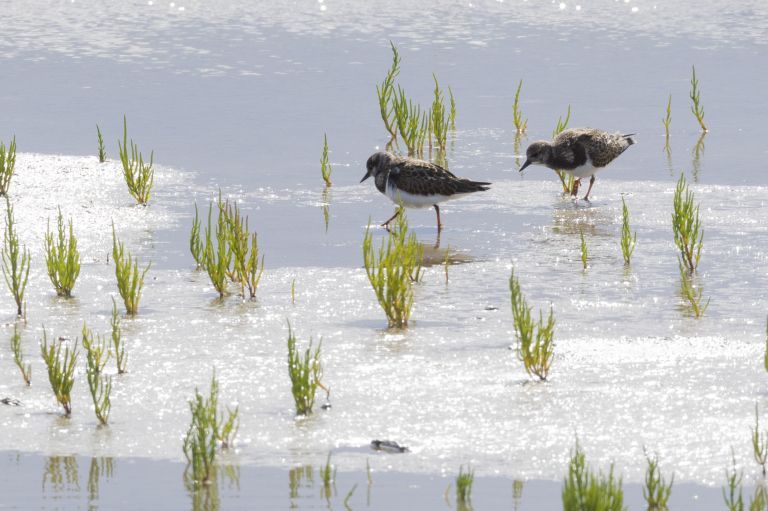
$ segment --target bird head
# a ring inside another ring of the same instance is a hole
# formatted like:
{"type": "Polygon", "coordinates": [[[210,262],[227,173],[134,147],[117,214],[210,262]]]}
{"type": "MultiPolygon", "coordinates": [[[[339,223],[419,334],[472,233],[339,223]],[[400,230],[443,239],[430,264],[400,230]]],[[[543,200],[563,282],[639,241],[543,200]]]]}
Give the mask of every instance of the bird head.
{"type": "Polygon", "coordinates": [[[390,155],[388,153],[379,151],[375,153],[368,158],[366,165],[367,171],[361,180],[361,183],[371,176],[375,177],[384,167],[388,163],[390,159],[390,155]]]}
{"type": "Polygon", "coordinates": [[[526,160],[519,170],[521,172],[531,164],[544,164],[548,161],[551,148],[550,143],[546,141],[536,141],[529,145],[526,151],[526,160]]]}

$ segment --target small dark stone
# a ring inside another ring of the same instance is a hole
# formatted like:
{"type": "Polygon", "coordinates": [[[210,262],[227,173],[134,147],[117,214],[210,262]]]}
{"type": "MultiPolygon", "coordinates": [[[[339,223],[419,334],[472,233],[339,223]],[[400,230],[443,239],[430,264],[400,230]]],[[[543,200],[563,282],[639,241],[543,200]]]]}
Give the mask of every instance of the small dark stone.
{"type": "Polygon", "coordinates": [[[7,397],[0,399],[0,403],[5,404],[3,405],[17,406],[21,406],[22,403],[19,400],[7,397]]]}
{"type": "Polygon", "coordinates": [[[332,408],[332,404],[329,402],[325,402],[321,407],[322,410],[328,410],[332,408]]]}
{"type": "Polygon", "coordinates": [[[382,451],[392,453],[403,453],[410,452],[408,448],[404,446],[400,446],[397,442],[386,440],[373,440],[371,443],[371,448],[377,451],[382,451]]]}
{"type": "Polygon", "coordinates": [[[486,306],[484,309],[484,310],[489,311],[497,311],[498,309],[498,307],[494,306],[486,306]]]}

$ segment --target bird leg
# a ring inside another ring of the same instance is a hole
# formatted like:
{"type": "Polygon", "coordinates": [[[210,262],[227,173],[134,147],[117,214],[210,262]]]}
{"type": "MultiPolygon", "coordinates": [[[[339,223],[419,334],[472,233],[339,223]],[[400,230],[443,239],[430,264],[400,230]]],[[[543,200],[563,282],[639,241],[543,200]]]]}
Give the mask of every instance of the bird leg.
{"type": "Polygon", "coordinates": [[[595,177],[593,174],[590,179],[590,181],[587,193],[584,197],[585,202],[586,201],[589,201],[588,197],[591,190],[595,181],[595,177]]]}
{"type": "Polygon", "coordinates": [[[571,192],[571,196],[575,197],[577,195],[580,184],[581,178],[579,178],[574,181],[571,192]]]}
{"type": "Polygon", "coordinates": [[[402,210],[402,208],[397,208],[396,213],[380,226],[386,228],[389,232],[389,226],[388,224],[393,220],[398,217],[402,210]]]}
{"type": "Polygon", "coordinates": [[[433,204],[434,208],[436,212],[437,218],[437,222],[438,234],[442,230],[442,226],[440,216],[440,212],[439,207],[437,204],[433,204]]]}

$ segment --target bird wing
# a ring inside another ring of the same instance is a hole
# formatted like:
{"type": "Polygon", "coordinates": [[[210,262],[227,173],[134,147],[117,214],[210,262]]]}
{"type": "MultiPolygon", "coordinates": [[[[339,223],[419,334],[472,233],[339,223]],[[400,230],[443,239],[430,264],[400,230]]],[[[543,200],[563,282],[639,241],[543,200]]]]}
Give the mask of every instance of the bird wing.
{"type": "Polygon", "coordinates": [[[554,140],[553,147],[555,148],[551,168],[570,170],[585,164],[587,161],[587,151],[584,143],[584,139],[590,136],[588,132],[593,130],[579,129],[572,129],[561,132],[554,140]]]}
{"type": "Polygon", "coordinates": [[[415,195],[442,195],[449,196],[459,193],[466,193],[484,190],[487,183],[480,183],[458,178],[453,174],[438,165],[409,159],[395,165],[389,172],[389,181],[401,191],[415,195]]]}

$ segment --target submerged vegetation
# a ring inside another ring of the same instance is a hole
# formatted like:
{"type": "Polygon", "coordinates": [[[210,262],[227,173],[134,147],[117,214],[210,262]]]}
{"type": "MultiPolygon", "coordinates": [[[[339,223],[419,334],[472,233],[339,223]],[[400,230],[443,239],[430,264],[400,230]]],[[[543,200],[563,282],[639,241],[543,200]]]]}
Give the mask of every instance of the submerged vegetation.
{"type": "Polygon", "coordinates": [[[612,464],[607,475],[600,472],[593,471],[586,463],[586,457],[578,442],[572,451],[568,469],[568,473],[564,481],[562,492],[563,511],[626,511],[623,502],[624,497],[621,478],[615,478],[613,465],[612,464]]]}
{"type": "Polygon", "coordinates": [[[587,271],[588,265],[588,249],[584,235],[583,228],[579,229],[580,239],[580,252],[582,264],[582,269],[587,271]]]}
{"type": "Polygon", "coordinates": [[[670,94],[668,98],[666,109],[666,116],[662,120],[663,124],[665,128],[665,149],[668,153],[670,149],[669,142],[670,136],[671,114],[671,103],[672,95],[670,94]]]}
{"type": "Polygon", "coordinates": [[[13,207],[6,197],[6,209],[5,228],[2,251],[2,269],[7,286],[14,298],[17,308],[17,316],[22,317],[24,312],[24,296],[28,280],[31,256],[26,246],[21,247],[16,230],[13,207]]]}
{"type": "Polygon", "coordinates": [[[332,185],[331,178],[332,168],[329,159],[329,151],[327,139],[327,135],[324,133],[324,142],[323,153],[320,161],[321,165],[321,174],[327,188],[332,185]]]}
{"type": "Polygon", "coordinates": [[[74,233],[72,219],[70,218],[68,224],[68,234],[65,228],[63,216],[59,208],[57,219],[57,231],[56,236],[51,232],[49,219],[45,240],[46,264],[48,275],[56,291],[57,295],[68,298],[72,296],[72,291],[80,271],[80,254],[77,247],[77,239],[74,233]]]}
{"type": "Polygon", "coordinates": [[[517,337],[516,354],[519,360],[523,362],[526,371],[529,376],[535,376],[543,381],[547,379],[554,354],[554,347],[553,340],[555,321],[552,307],[545,322],[541,311],[539,311],[539,320],[535,323],[531,316],[532,308],[528,304],[521,290],[519,282],[513,271],[509,280],[512,312],[515,332],[517,337]]]}
{"type": "Polygon", "coordinates": [[[457,508],[466,507],[471,503],[471,494],[474,481],[474,471],[469,464],[465,473],[464,467],[460,465],[460,471],[456,478],[456,494],[457,508]]]}
{"type": "Polygon", "coordinates": [[[97,131],[98,153],[99,162],[102,163],[106,162],[107,156],[106,151],[102,134],[100,128],[97,123],[96,127],[97,131]]]}
{"type": "Polygon", "coordinates": [[[623,196],[622,198],[622,225],[620,245],[625,265],[629,265],[631,261],[631,257],[635,249],[637,241],[637,232],[632,233],[630,228],[629,217],[629,211],[623,196]]]}
{"type": "Polygon", "coordinates": [[[288,354],[288,371],[291,382],[291,390],[294,401],[297,416],[303,416],[310,415],[313,410],[317,388],[322,386],[322,365],[320,360],[322,340],[313,352],[311,338],[303,356],[296,346],[296,338],[289,322],[288,324],[288,338],[287,342],[288,354]]]}
{"type": "Polygon", "coordinates": [[[130,252],[126,254],[123,242],[118,240],[113,223],[113,248],[112,252],[115,268],[118,289],[123,301],[128,315],[131,316],[137,315],[145,277],[151,266],[151,261],[140,273],[138,263],[138,258],[133,257],[130,252]]]}
{"type": "Polygon", "coordinates": [[[701,103],[699,84],[696,74],[695,66],[692,66],[691,87],[689,94],[689,96],[692,102],[691,111],[693,113],[703,132],[707,132],[708,129],[704,122],[704,109],[701,103]]]}
{"type": "Polygon", "coordinates": [[[403,211],[401,210],[394,228],[382,242],[377,253],[373,247],[373,236],[368,225],[364,238],[363,245],[364,265],[368,279],[376,295],[378,301],[387,316],[389,327],[396,328],[407,327],[413,303],[413,284],[420,279],[423,250],[419,244],[414,233],[409,233],[407,220],[403,211]]]}
{"type": "Polygon", "coordinates": [[[71,396],[71,391],[74,384],[74,373],[78,354],[75,342],[71,349],[68,344],[64,349],[63,357],[61,352],[62,346],[68,342],[63,340],[56,341],[55,338],[49,346],[46,332],[43,328],[43,337],[40,344],[41,354],[46,366],[50,384],[57,401],[62,407],[66,417],[70,417],[72,409],[71,396]]]}
{"type": "Polygon", "coordinates": [[[697,275],[691,274],[679,261],[680,287],[680,292],[683,299],[691,314],[695,318],[700,318],[706,310],[709,304],[709,299],[703,303],[703,288],[695,282],[697,275]]]}
{"type": "Polygon", "coordinates": [[[31,364],[24,364],[23,355],[21,348],[21,335],[16,324],[14,324],[14,330],[10,340],[11,348],[14,358],[14,362],[19,369],[26,385],[30,387],[31,383],[32,369],[31,364]]]}
{"type": "Polygon", "coordinates": [[[681,174],[676,186],[673,203],[672,224],[675,244],[679,250],[679,259],[689,272],[694,272],[698,266],[703,245],[703,231],[700,224],[699,205],[694,203],[694,195],[687,185],[684,175],[681,174]]]}
{"type": "Polygon", "coordinates": [[[0,141],[0,196],[7,197],[10,186],[11,180],[14,174],[16,158],[16,141],[15,135],[7,148],[4,142],[0,141]]]}
{"type": "Polygon", "coordinates": [[[127,355],[125,352],[125,347],[122,339],[121,320],[119,316],[116,303],[113,296],[112,301],[113,305],[112,309],[110,322],[111,330],[111,336],[113,352],[115,357],[118,375],[126,373],[127,355]]]}
{"type": "Polygon", "coordinates": [[[119,154],[122,165],[124,178],[129,192],[140,205],[146,206],[151,197],[151,193],[154,180],[153,157],[153,150],[150,155],[150,160],[147,165],[144,161],[143,156],[139,151],[137,146],[131,138],[130,143],[130,153],[128,147],[127,120],[124,115],[124,123],[123,138],[122,142],[118,139],[118,144],[119,154]]]}

